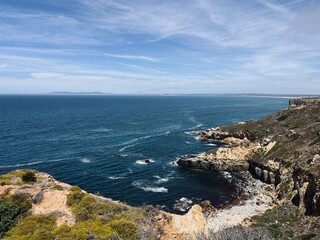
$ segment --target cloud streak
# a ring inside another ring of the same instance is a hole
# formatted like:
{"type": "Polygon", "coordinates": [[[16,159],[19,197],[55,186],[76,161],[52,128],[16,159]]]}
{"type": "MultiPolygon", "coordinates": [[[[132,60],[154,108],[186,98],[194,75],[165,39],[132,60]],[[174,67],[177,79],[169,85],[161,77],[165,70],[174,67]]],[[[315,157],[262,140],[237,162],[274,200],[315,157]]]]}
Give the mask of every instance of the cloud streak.
{"type": "MultiPolygon", "coordinates": [[[[276,1],[272,0],[240,1],[230,0],[220,1],[198,0],[187,0],[182,2],[165,0],[148,1],[100,0],[95,1],[77,0],[72,4],[55,1],[41,4],[34,0],[30,0],[28,6],[19,5],[9,2],[0,3],[0,27],[2,31],[0,38],[0,75],[1,91],[22,92],[18,82],[32,82],[38,92],[68,89],[74,87],[81,91],[106,89],[108,92],[125,93],[145,92],[156,93],[172,92],[181,93],[194,91],[198,93],[246,92],[254,86],[253,92],[273,92],[278,85],[277,91],[292,93],[299,91],[303,93],[320,93],[320,85],[310,88],[320,76],[320,31],[318,27],[320,7],[316,0],[301,1],[297,0],[276,1]],[[296,89],[288,88],[288,83],[294,84],[302,79],[305,84],[296,89]]],[[[23,85],[28,92],[29,87],[23,85]]]]}

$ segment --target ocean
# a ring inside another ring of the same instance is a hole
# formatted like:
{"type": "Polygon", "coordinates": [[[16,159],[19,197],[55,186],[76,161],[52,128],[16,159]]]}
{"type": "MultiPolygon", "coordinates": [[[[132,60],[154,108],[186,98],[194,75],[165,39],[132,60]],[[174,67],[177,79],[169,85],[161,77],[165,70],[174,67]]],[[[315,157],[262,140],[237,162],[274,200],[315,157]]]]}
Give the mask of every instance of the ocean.
{"type": "Polygon", "coordinates": [[[182,155],[200,153],[218,147],[220,143],[207,143],[197,140],[191,132],[208,128],[259,118],[288,106],[288,99],[233,96],[92,96],[55,96],[51,95],[27,96],[19,95],[15,96],[3,95],[0,99],[0,173],[21,168],[31,168],[51,174],[58,180],[79,186],[88,192],[96,193],[137,206],[152,204],[173,212],[174,205],[182,198],[187,198],[196,203],[209,199],[215,207],[229,200],[235,192],[233,183],[228,174],[187,170],[176,167],[175,160],[182,155]],[[147,158],[149,163],[144,163],[147,158]]]}

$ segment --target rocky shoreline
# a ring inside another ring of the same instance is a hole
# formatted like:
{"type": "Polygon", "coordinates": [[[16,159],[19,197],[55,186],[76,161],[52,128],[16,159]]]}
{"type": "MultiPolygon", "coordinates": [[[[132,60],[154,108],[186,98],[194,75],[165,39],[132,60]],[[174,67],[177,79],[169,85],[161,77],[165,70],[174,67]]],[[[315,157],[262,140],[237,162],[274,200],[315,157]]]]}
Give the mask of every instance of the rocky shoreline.
{"type": "MultiPolygon", "coordinates": [[[[103,214],[94,215],[99,226],[101,219],[107,220],[110,214],[119,217],[127,216],[131,223],[138,227],[136,233],[143,239],[197,239],[198,235],[204,237],[200,239],[247,239],[243,236],[236,238],[232,234],[234,227],[242,227],[246,229],[255,229],[258,224],[263,230],[266,235],[259,235],[257,239],[269,236],[265,239],[315,239],[320,236],[320,135],[320,100],[308,100],[304,106],[304,101],[290,101],[290,107],[284,110],[256,121],[252,121],[195,132],[199,139],[203,141],[223,141],[225,145],[207,152],[195,155],[182,156],[176,163],[182,168],[197,169],[213,172],[229,172],[236,180],[236,187],[237,191],[233,199],[217,209],[212,206],[209,201],[204,201],[201,205],[193,205],[185,215],[178,215],[158,210],[150,206],[146,208],[135,208],[122,203],[96,195],[87,193],[79,188],[57,181],[50,175],[36,171],[33,183],[26,183],[21,176],[31,170],[19,170],[0,176],[0,195],[5,200],[12,201],[17,195],[20,200],[22,195],[30,204],[30,214],[50,216],[54,216],[56,227],[62,226],[70,230],[87,222],[79,222],[79,216],[83,216],[83,212],[67,203],[71,196],[79,196],[93,206],[105,207],[103,214]],[[226,234],[226,238],[211,238],[222,232],[226,234]],[[263,220],[254,219],[259,215],[263,220]]],[[[94,211],[85,205],[84,211],[94,211]]],[[[85,233],[90,237],[92,232],[85,233]]]]}
{"type": "MultiPolygon", "coordinates": [[[[308,226],[309,230],[319,229],[318,218],[320,214],[320,145],[320,125],[320,98],[310,98],[306,99],[290,99],[289,108],[256,121],[243,122],[228,126],[217,127],[194,133],[199,140],[208,142],[219,141],[226,145],[201,154],[183,156],[176,161],[180,167],[190,169],[198,169],[215,172],[225,171],[240,176],[238,187],[238,194],[233,200],[217,210],[207,218],[207,228],[213,233],[239,225],[247,226],[251,224],[253,216],[263,214],[269,209],[276,208],[275,213],[283,206],[294,206],[299,213],[302,220],[311,222],[308,226]]],[[[304,232],[309,231],[302,227],[299,231],[304,232]]]]}

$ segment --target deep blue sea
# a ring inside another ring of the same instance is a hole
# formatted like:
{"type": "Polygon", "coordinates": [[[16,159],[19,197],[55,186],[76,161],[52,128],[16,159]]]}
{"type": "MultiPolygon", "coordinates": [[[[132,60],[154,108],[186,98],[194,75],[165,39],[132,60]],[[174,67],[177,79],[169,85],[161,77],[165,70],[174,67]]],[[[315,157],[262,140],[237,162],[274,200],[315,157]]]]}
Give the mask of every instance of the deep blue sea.
{"type": "Polygon", "coordinates": [[[214,148],[214,144],[210,144],[198,141],[189,132],[258,118],[287,107],[288,99],[232,96],[54,96],[0,96],[0,173],[20,168],[31,168],[50,173],[58,180],[79,186],[87,191],[139,206],[146,204],[159,205],[170,211],[175,201],[183,197],[191,198],[195,203],[205,199],[211,200],[217,206],[230,198],[235,189],[229,179],[218,173],[207,173],[182,169],[172,164],[180,155],[198,153],[214,148]],[[142,164],[144,159],[149,159],[152,163],[142,164]]]}

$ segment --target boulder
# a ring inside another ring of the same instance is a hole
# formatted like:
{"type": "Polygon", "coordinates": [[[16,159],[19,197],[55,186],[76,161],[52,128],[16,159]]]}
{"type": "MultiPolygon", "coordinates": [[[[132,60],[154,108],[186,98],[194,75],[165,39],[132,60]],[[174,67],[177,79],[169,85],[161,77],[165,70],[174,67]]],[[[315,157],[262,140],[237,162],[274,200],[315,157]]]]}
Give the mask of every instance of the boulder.
{"type": "Polygon", "coordinates": [[[43,191],[39,191],[39,192],[35,194],[32,198],[32,202],[35,204],[37,204],[42,203],[40,202],[44,199],[44,195],[43,191]]]}

